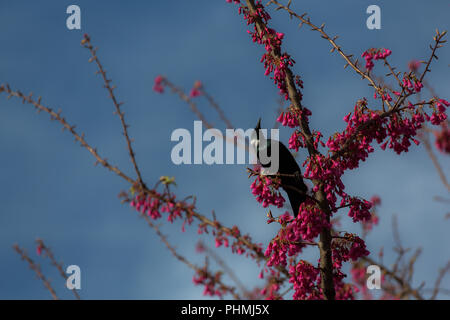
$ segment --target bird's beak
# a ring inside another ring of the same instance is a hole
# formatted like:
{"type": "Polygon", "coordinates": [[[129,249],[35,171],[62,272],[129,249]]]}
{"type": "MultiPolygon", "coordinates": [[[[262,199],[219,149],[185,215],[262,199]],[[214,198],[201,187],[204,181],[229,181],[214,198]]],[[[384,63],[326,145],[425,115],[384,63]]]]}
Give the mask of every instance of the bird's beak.
{"type": "Polygon", "coordinates": [[[258,132],[261,128],[261,119],[260,117],[255,128],[255,132],[256,130],[258,132]]]}

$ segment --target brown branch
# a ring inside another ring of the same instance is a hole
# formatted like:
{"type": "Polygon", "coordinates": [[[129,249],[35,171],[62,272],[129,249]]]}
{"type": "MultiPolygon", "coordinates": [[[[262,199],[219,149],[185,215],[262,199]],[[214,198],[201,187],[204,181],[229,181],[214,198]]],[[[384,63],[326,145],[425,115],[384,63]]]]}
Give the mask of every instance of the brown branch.
{"type": "Polygon", "coordinates": [[[40,269],[39,265],[35,264],[33,260],[26,254],[25,250],[20,248],[17,244],[13,244],[13,248],[21,257],[21,259],[26,261],[31,269],[35,272],[38,278],[42,281],[44,285],[50,293],[53,299],[55,300],[59,300],[58,296],[57,296],[55,291],[52,287],[50,283],[43,274],[40,269]]]}
{"type": "Polygon", "coordinates": [[[430,299],[432,300],[436,299],[436,298],[438,294],[441,290],[440,286],[442,281],[446,274],[450,272],[450,261],[449,261],[444,268],[441,269],[437,278],[435,284],[432,295],[430,299]]]}
{"type": "Polygon", "coordinates": [[[405,261],[406,255],[410,249],[403,247],[400,236],[397,218],[394,214],[392,221],[392,229],[394,241],[394,250],[397,254],[397,258],[391,268],[386,267],[382,262],[376,262],[369,257],[362,257],[361,260],[370,264],[379,266],[383,273],[393,279],[398,286],[398,289],[393,283],[392,285],[386,284],[383,286],[383,290],[391,294],[400,298],[404,298],[410,296],[410,295],[419,300],[424,300],[424,298],[420,292],[423,286],[423,284],[416,289],[412,287],[412,278],[414,274],[414,265],[422,251],[420,248],[416,249],[407,262],[405,261]]]}
{"type": "MultiPolygon", "coordinates": [[[[285,110],[284,105],[285,100],[281,97],[276,101],[278,102],[278,106],[276,110],[276,117],[277,117],[285,110]]],[[[273,129],[278,129],[280,125],[280,121],[279,123],[276,119],[273,126],[273,129]]]]}
{"type": "MultiPolygon", "coordinates": [[[[68,278],[66,273],[65,273],[61,264],[57,262],[50,248],[46,246],[42,239],[37,238],[39,239],[35,239],[38,246],[50,260],[51,264],[56,268],[61,276],[67,281],[68,278]]],[[[74,287],[72,291],[77,300],[81,299],[78,293],[74,287]]]]}
{"type": "Polygon", "coordinates": [[[391,66],[387,60],[387,58],[384,58],[384,63],[388,68],[390,70],[390,74],[388,74],[388,77],[391,73],[394,76],[400,88],[404,88],[403,87],[401,80],[398,78],[398,74],[401,72],[398,73],[395,73],[395,71],[393,67],[391,66]]]}
{"type": "MultiPolygon", "coordinates": [[[[331,38],[324,30],[324,24],[319,27],[315,25],[311,22],[310,18],[305,18],[306,14],[299,15],[290,9],[289,7],[282,4],[275,0],[270,0],[267,5],[273,4],[277,6],[277,11],[282,9],[289,13],[290,17],[294,17],[301,21],[300,27],[304,24],[310,26],[312,30],[320,33],[321,37],[329,41],[333,48],[332,48],[331,52],[337,51],[343,58],[346,62],[345,67],[350,66],[358,74],[364,79],[367,79],[372,87],[380,94],[382,94],[382,90],[375,82],[368,72],[364,72],[357,66],[358,62],[357,59],[355,62],[351,59],[353,55],[349,55],[345,54],[339,45],[337,45],[335,41],[338,37],[338,36],[331,38]]],[[[387,104],[391,107],[388,101],[387,104]]]]}
{"type": "Polygon", "coordinates": [[[213,250],[204,244],[203,243],[199,243],[199,245],[207,254],[209,256],[228,274],[230,278],[236,285],[245,297],[250,297],[250,294],[234,272],[223,259],[218,256],[213,250]]]}
{"type": "MultiPolygon", "coordinates": [[[[188,104],[191,110],[204,125],[209,129],[214,129],[213,125],[207,121],[205,116],[201,113],[196,104],[182,89],[178,87],[173,83],[169,81],[166,77],[162,77],[162,81],[161,84],[166,86],[170,88],[173,93],[178,95],[180,98],[182,100],[188,104]]],[[[226,142],[234,144],[236,142],[237,147],[245,150],[250,153],[254,153],[253,149],[248,146],[245,142],[245,140],[241,141],[239,139],[235,141],[235,138],[227,139],[227,137],[222,135],[221,138],[226,142]]],[[[234,128],[229,121],[226,126],[232,126],[228,128],[230,129],[234,128]]],[[[217,104],[217,108],[221,109],[217,104]]],[[[225,120],[226,119],[224,114],[223,116],[225,120]]]]}
{"type": "MultiPolygon", "coordinates": [[[[305,24],[311,27],[313,31],[319,32],[323,38],[329,41],[333,47],[331,51],[332,52],[336,50],[344,59],[347,63],[345,67],[349,65],[364,79],[369,80],[369,85],[373,87],[380,95],[384,92],[381,87],[377,86],[373,78],[371,77],[369,72],[366,73],[357,67],[358,61],[353,62],[351,59],[353,55],[348,55],[343,52],[340,46],[335,43],[337,36],[331,38],[324,30],[324,23],[319,28],[311,22],[309,17],[305,18],[306,14],[299,15],[289,8],[290,4],[290,1],[287,7],[275,0],[270,0],[267,5],[274,4],[277,6],[277,10],[284,10],[289,13],[290,17],[295,17],[301,21],[300,26],[305,24]]],[[[430,46],[432,52],[425,69],[420,78],[420,82],[423,82],[426,72],[430,71],[429,67],[434,57],[437,60],[436,50],[442,46],[441,44],[447,42],[441,39],[446,35],[446,31],[440,32],[436,29],[436,36],[433,38],[435,42],[434,46],[430,46]]],[[[356,128],[354,133],[341,148],[340,150],[333,154],[333,160],[344,154],[353,140],[359,133],[363,129],[372,123],[373,123],[373,120],[369,120],[356,128]]],[[[387,101],[383,100],[389,107],[389,111],[386,111],[379,116],[382,118],[389,116],[394,112],[398,111],[399,106],[403,104],[406,98],[414,93],[404,94],[405,92],[404,88],[402,88],[402,92],[393,106],[387,101]]],[[[394,72],[394,74],[399,82],[399,80],[394,72]]],[[[384,63],[387,63],[386,58],[384,63]]]]}
{"type": "MultiPolygon", "coordinates": [[[[82,146],[86,148],[96,159],[96,163],[100,163],[106,168],[112,171],[132,185],[136,184],[134,180],[123,173],[120,169],[115,166],[113,166],[105,159],[101,158],[97,151],[87,143],[84,137],[84,134],[80,135],[75,131],[75,126],[71,126],[61,115],[60,112],[55,112],[50,108],[46,107],[41,104],[41,97],[36,101],[32,99],[32,94],[26,96],[19,91],[14,91],[10,89],[9,85],[2,85],[0,88],[0,93],[5,92],[9,95],[8,98],[12,97],[16,97],[34,106],[39,111],[45,111],[50,115],[51,119],[59,121],[65,129],[69,130],[76,140],[80,142],[82,146]]],[[[229,235],[233,235],[232,229],[221,225],[216,222],[209,219],[203,215],[197,212],[192,208],[185,208],[189,215],[194,217],[200,222],[215,228],[229,235]]],[[[262,260],[266,261],[267,259],[261,251],[259,246],[253,243],[247,238],[247,237],[239,236],[236,239],[254,253],[258,260],[262,260]]],[[[158,198],[156,193],[145,187],[144,192],[158,198]]],[[[279,268],[285,275],[289,275],[288,271],[284,268],[279,268]]],[[[168,200],[159,196],[160,200],[166,201],[168,200]]]]}
{"type": "Polygon", "coordinates": [[[382,264],[378,263],[372,259],[368,257],[361,257],[362,260],[367,262],[372,265],[376,265],[379,266],[383,273],[387,275],[393,279],[403,288],[404,288],[406,293],[410,294],[419,300],[424,300],[423,296],[421,295],[417,289],[413,289],[410,285],[410,284],[400,277],[393,271],[388,268],[382,264]]]}
{"type": "Polygon", "coordinates": [[[170,88],[172,92],[176,94],[184,101],[189,105],[192,111],[204,124],[208,129],[214,128],[213,125],[208,122],[205,117],[199,110],[196,105],[189,96],[184,93],[182,89],[179,88],[174,84],[164,77],[162,81],[162,82],[170,88]]]}
{"type": "MultiPolygon", "coordinates": [[[[420,136],[421,140],[425,148],[437,171],[439,175],[440,179],[446,188],[450,191],[450,185],[447,180],[444,172],[436,156],[433,151],[432,147],[430,143],[428,134],[425,129],[420,133],[419,138],[420,136]]],[[[424,128],[427,128],[427,127],[424,126],[424,128]]]]}
{"type": "Polygon", "coordinates": [[[447,41],[442,39],[448,31],[443,31],[441,34],[437,28],[436,31],[436,36],[433,38],[436,44],[432,47],[430,46],[431,51],[432,49],[432,53],[427,62],[425,69],[422,74],[419,80],[421,82],[423,82],[424,77],[427,72],[432,71],[429,68],[433,59],[437,59],[437,57],[435,54],[437,49],[441,47],[442,47],[441,43],[445,43],[447,41]]]}
{"type": "MultiPolygon", "coordinates": [[[[321,286],[325,300],[335,300],[335,292],[333,274],[333,267],[331,251],[331,234],[329,229],[323,229],[319,237],[320,264],[321,280],[321,286]]],[[[303,108],[299,94],[295,85],[295,81],[294,76],[290,68],[286,66],[286,74],[285,79],[289,98],[294,108],[302,110],[303,108]]],[[[311,157],[320,153],[315,149],[312,135],[308,123],[304,117],[301,118],[300,125],[301,130],[306,139],[306,143],[308,151],[311,157]]],[[[264,36],[267,40],[267,35],[263,32],[267,27],[261,19],[256,13],[256,8],[254,0],[246,0],[247,7],[255,17],[255,26],[259,34],[264,36]]],[[[323,212],[325,212],[328,221],[330,220],[331,212],[324,193],[321,188],[316,194],[316,198],[320,203],[320,207],[323,212]]],[[[269,53],[275,61],[281,61],[281,53],[277,50],[273,50],[269,53]]],[[[321,181],[313,180],[314,185],[319,185],[321,181]]]]}
{"type": "Polygon", "coordinates": [[[119,116],[123,130],[123,134],[126,140],[128,152],[136,173],[137,175],[138,181],[142,189],[144,187],[144,183],[142,179],[140,171],[136,162],[134,149],[133,151],[131,140],[128,133],[128,126],[125,122],[125,117],[123,112],[120,107],[124,102],[118,102],[116,98],[114,93],[115,85],[111,86],[111,80],[107,78],[106,73],[97,55],[97,48],[94,48],[89,37],[86,33],[81,43],[86,48],[90,51],[91,55],[89,62],[95,61],[97,65],[98,69],[97,73],[101,74],[104,82],[104,87],[108,90],[110,98],[112,99],[115,109],[115,113],[119,116]]]}
{"type": "Polygon", "coordinates": [[[103,166],[116,174],[124,179],[129,183],[134,184],[134,180],[126,175],[120,170],[116,166],[112,166],[106,159],[101,158],[96,149],[90,146],[86,141],[84,137],[84,133],[78,134],[75,130],[75,126],[71,126],[61,115],[60,111],[56,112],[52,109],[44,106],[41,103],[41,97],[38,98],[38,100],[34,100],[31,92],[27,97],[19,91],[13,91],[8,84],[0,86],[0,93],[5,92],[8,94],[8,98],[12,97],[16,97],[22,100],[23,103],[28,103],[34,106],[39,112],[44,111],[50,115],[51,120],[56,120],[62,124],[63,130],[66,129],[74,136],[76,141],[80,142],[81,146],[87,149],[95,158],[97,163],[99,163],[103,166]]]}
{"type": "MultiPolygon", "coordinates": [[[[150,227],[154,230],[160,239],[165,245],[175,258],[186,265],[190,268],[199,273],[205,272],[205,270],[195,265],[189,261],[183,256],[179,254],[176,250],[168,241],[166,236],[160,231],[159,227],[155,225],[147,215],[141,213],[141,215],[145,220],[150,227]]],[[[240,300],[240,296],[235,292],[235,287],[230,287],[222,283],[220,279],[217,279],[208,273],[207,276],[213,279],[215,283],[219,284],[220,288],[230,293],[236,300],[240,300]]]]}
{"type": "Polygon", "coordinates": [[[228,119],[223,111],[218,104],[213,98],[213,97],[206,92],[203,86],[199,89],[201,92],[205,97],[208,101],[211,106],[216,110],[219,115],[219,116],[226,125],[228,129],[233,129],[234,127],[230,120],[228,119]]]}
{"type": "MultiPolygon", "coordinates": [[[[439,59],[436,55],[436,51],[444,45],[441,44],[446,42],[446,40],[442,40],[445,35],[446,35],[447,31],[439,32],[436,28],[436,34],[433,39],[434,40],[434,44],[432,47],[430,44],[430,49],[432,50],[431,54],[428,60],[424,71],[420,77],[419,82],[423,83],[424,79],[425,76],[427,72],[432,71],[429,68],[433,59],[439,59]]],[[[413,92],[405,94],[404,95],[405,90],[404,89],[406,88],[402,88],[402,93],[398,98],[394,106],[394,109],[398,108],[401,104],[402,105],[406,98],[410,97],[412,95],[417,94],[413,92]]]]}

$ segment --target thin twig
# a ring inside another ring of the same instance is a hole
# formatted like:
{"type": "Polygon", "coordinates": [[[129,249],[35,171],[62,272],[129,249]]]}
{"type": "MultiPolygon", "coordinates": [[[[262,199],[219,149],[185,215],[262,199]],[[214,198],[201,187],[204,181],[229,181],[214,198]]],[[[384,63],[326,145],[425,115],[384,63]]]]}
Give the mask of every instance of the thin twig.
{"type": "Polygon", "coordinates": [[[25,250],[21,249],[17,244],[13,244],[13,248],[21,257],[21,259],[26,261],[31,269],[35,272],[38,278],[42,281],[44,285],[50,293],[53,299],[55,300],[59,300],[58,296],[57,296],[55,291],[52,287],[50,283],[43,274],[40,269],[39,265],[35,264],[33,260],[26,254],[25,250]]]}
{"type": "Polygon", "coordinates": [[[388,268],[382,264],[379,263],[368,257],[362,257],[361,259],[367,262],[372,265],[378,265],[383,272],[383,273],[389,276],[393,279],[410,294],[419,300],[424,300],[423,296],[417,291],[419,290],[414,289],[406,282],[393,271],[388,268]]]}
{"type": "Polygon", "coordinates": [[[56,120],[62,124],[63,130],[66,129],[74,136],[76,141],[80,142],[81,146],[85,148],[94,156],[96,160],[96,164],[99,163],[111,171],[112,171],[124,179],[129,183],[134,184],[134,180],[126,175],[119,169],[115,166],[113,166],[108,162],[106,158],[102,158],[98,153],[96,149],[90,146],[86,141],[84,137],[84,133],[78,134],[75,130],[76,125],[71,126],[61,115],[61,111],[56,112],[52,109],[44,106],[41,103],[41,99],[39,96],[38,100],[34,100],[31,93],[26,97],[22,92],[18,91],[13,91],[8,84],[0,86],[0,93],[5,92],[8,94],[8,98],[12,97],[16,97],[22,100],[23,103],[28,103],[34,106],[39,112],[44,111],[50,115],[51,120],[56,120]]]}
{"type": "MultiPolygon", "coordinates": [[[[437,171],[439,175],[440,179],[446,188],[450,191],[450,185],[447,180],[444,172],[435,154],[434,153],[429,140],[428,133],[424,131],[427,129],[423,129],[425,130],[421,131],[419,136],[425,148],[437,171]]],[[[425,125],[424,128],[428,128],[425,125]]]]}
{"type": "MultiPolygon", "coordinates": [[[[195,265],[189,261],[183,256],[179,254],[176,250],[168,241],[166,236],[160,231],[159,227],[155,225],[147,215],[143,214],[141,215],[150,227],[154,230],[162,242],[163,242],[174,257],[198,273],[201,272],[205,272],[201,268],[195,265]]],[[[215,282],[220,285],[220,287],[230,293],[235,299],[240,300],[240,296],[235,292],[235,288],[226,285],[222,283],[220,279],[214,279],[215,282]]]]}
{"type": "Polygon", "coordinates": [[[82,41],[82,45],[90,51],[92,57],[89,60],[89,62],[95,61],[97,65],[98,69],[98,73],[100,73],[102,77],[104,82],[104,86],[108,91],[111,99],[112,99],[115,109],[115,113],[119,116],[123,130],[123,134],[126,140],[128,152],[136,173],[137,175],[138,181],[142,189],[144,187],[144,183],[139,169],[135,157],[135,153],[132,147],[131,140],[128,133],[128,126],[125,122],[125,115],[120,107],[124,102],[118,102],[115,96],[114,92],[115,86],[111,86],[111,80],[107,78],[106,72],[103,67],[97,55],[97,48],[94,48],[90,41],[90,37],[85,34],[84,38],[82,41]]]}
{"type": "Polygon", "coordinates": [[[228,129],[233,129],[234,127],[230,120],[228,119],[223,111],[218,104],[209,93],[205,91],[204,87],[203,86],[199,89],[208,101],[211,106],[216,110],[219,115],[219,116],[226,125],[228,129]]]}
{"type": "Polygon", "coordinates": [[[250,294],[234,272],[223,259],[218,256],[212,249],[205,245],[205,244],[201,243],[200,245],[211,258],[213,258],[220,267],[226,272],[236,285],[242,293],[245,296],[249,298],[250,294]]]}
{"type": "Polygon", "coordinates": [[[432,295],[430,299],[432,300],[436,299],[437,296],[442,289],[440,287],[442,281],[446,274],[450,272],[450,261],[449,261],[444,268],[441,269],[437,278],[435,284],[432,295]]]}
{"type": "MultiPolygon", "coordinates": [[[[36,238],[36,242],[38,246],[45,254],[50,260],[51,264],[55,267],[63,278],[67,281],[68,278],[66,273],[65,273],[61,264],[57,262],[50,248],[46,246],[43,240],[38,238],[37,240],[36,238]]],[[[78,293],[74,287],[72,291],[77,300],[81,299],[78,293]]]]}

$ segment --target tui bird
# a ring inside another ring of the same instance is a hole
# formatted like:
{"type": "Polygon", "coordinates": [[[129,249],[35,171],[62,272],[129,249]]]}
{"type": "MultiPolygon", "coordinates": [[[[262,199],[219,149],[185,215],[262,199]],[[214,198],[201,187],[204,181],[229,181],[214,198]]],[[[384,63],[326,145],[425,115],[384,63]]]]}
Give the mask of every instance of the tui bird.
{"type": "MultiPolygon", "coordinates": [[[[279,149],[278,170],[276,173],[280,174],[281,186],[287,194],[295,217],[298,215],[300,205],[306,200],[308,189],[302,178],[300,168],[291,152],[289,150],[282,142],[271,139],[266,139],[260,130],[261,128],[261,118],[259,118],[255,131],[251,138],[251,143],[254,147],[256,152],[258,161],[261,165],[263,170],[270,167],[271,163],[262,163],[260,156],[260,152],[266,152],[267,157],[271,158],[271,147],[278,143],[279,149]],[[267,147],[267,151],[263,150],[267,147]]],[[[268,172],[268,176],[275,174],[276,172],[268,172]]]]}

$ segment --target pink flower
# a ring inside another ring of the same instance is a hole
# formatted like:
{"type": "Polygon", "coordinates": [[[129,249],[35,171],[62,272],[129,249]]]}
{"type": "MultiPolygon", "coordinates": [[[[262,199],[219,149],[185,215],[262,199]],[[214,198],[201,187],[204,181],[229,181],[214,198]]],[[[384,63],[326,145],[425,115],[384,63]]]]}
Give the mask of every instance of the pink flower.
{"type": "Polygon", "coordinates": [[[379,196],[375,195],[370,199],[370,201],[372,204],[372,206],[376,206],[381,204],[381,200],[379,196]]]}
{"type": "MultiPolygon", "coordinates": [[[[261,2],[258,0],[252,10],[245,6],[239,6],[239,14],[243,14],[244,18],[247,22],[247,25],[253,25],[253,29],[247,31],[254,42],[263,45],[266,52],[263,55],[261,59],[261,63],[264,63],[265,73],[266,77],[272,75],[272,79],[277,86],[279,90],[280,95],[283,95],[287,101],[289,96],[288,94],[286,80],[286,68],[293,65],[295,62],[289,55],[285,53],[281,55],[280,59],[273,59],[272,54],[274,52],[280,52],[284,34],[276,31],[268,27],[259,30],[256,25],[257,20],[265,24],[271,19],[270,15],[266,12],[264,7],[261,2]]],[[[234,3],[239,4],[241,1],[234,0],[234,3]]],[[[227,0],[229,4],[232,0],[227,0]]],[[[301,94],[299,91],[299,95],[301,98],[301,94]]]]}
{"type": "Polygon", "coordinates": [[[444,121],[441,125],[441,131],[433,131],[436,140],[435,141],[435,145],[437,149],[444,153],[450,154],[450,130],[446,123],[444,121]]]}
{"type": "Polygon", "coordinates": [[[191,91],[190,93],[190,97],[193,98],[201,95],[202,93],[201,88],[202,90],[202,83],[200,81],[196,81],[194,84],[194,86],[191,91]]]}
{"type": "Polygon", "coordinates": [[[423,87],[423,84],[419,81],[418,80],[414,83],[414,87],[416,92],[420,92],[423,87]]]}
{"type": "Polygon", "coordinates": [[[284,204],[285,200],[279,191],[278,192],[279,185],[273,183],[272,179],[266,176],[261,176],[259,174],[251,185],[252,194],[256,196],[256,200],[262,204],[264,208],[268,207],[270,205],[274,205],[280,209],[284,204]]]}
{"type": "Polygon", "coordinates": [[[297,153],[300,147],[304,147],[305,143],[305,141],[304,136],[299,133],[298,131],[294,131],[294,132],[290,138],[289,140],[289,144],[288,145],[290,149],[295,149],[297,153]],[[301,138],[302,140],[302,141],[300,140],[301,138]]]}
{"type": "Polygon", "coordinates": [[[164,88],[163,86],[164,82],[164,78],[160,75],[159,75],[155,78],[154,83],[154,85],[153,90],[159,93],[163,93],[164,92],[164,88]]]}
{"type": "Polygon", "coordinates": [[[305,261],[301,260],[295,267],[291,266],[289,269],[289,273],[291,276],[288,283],[293,283],[294,291],[293,300],[314,300],[321,299],[322,295],[319,290],[318,285],[320,277],[320,270],[309,263],[305,261]]]}
{"type": "Polygon", "coordinates": [[[193,98],[201,95],[201,91],[200,91],[197,89],[193,88],[190,93],[190,97],[193,98]]]}
{"type": "Polygon", "coordinates": [[[413,60],[408,63],[408,67],[411,71],[416,72],[419,68],[421,63],[419,62],[421,61],[413,60]]]}
{"type": "Polygon", "coordinates": [[[374,65],[373,60],[378,60],[387,58],[392,52],[391,50],[383,48],[384,49],[378,49],[372,48],[370,49],[365,51],[362,55],[366,62],[365,68],[369,71],[373,70],[374,65]]]}

